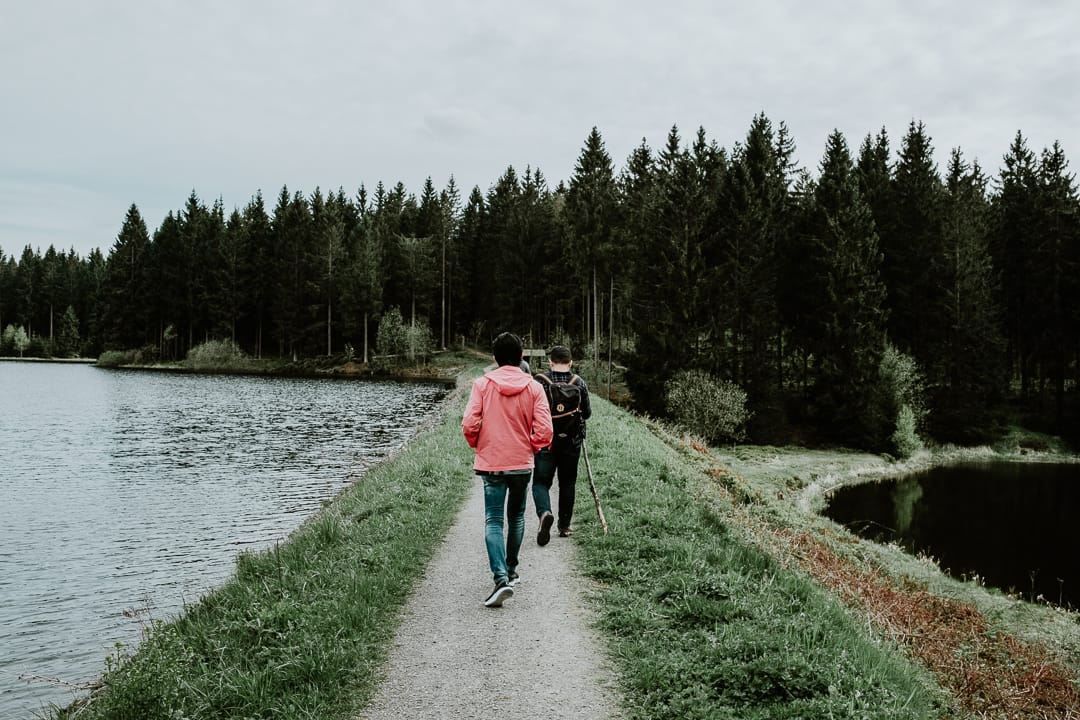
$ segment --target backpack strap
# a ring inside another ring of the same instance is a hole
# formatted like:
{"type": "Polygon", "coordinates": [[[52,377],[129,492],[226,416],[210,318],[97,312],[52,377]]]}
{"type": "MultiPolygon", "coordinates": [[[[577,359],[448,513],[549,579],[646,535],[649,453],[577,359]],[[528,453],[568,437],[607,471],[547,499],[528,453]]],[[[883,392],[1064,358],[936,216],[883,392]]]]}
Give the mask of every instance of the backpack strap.
{"type": "MultiPolygon", "coordinates": [[[[554,384],[555,382],[546,371],[533,376],[539,379],[544,380],[549,386],[554,384]]],[[[576,385],[581,380],[580,376],[573,373],[571,378],[567,384],[576,385]]]]}
{"type": "MultiPolygon", "coordinates": [[[[545,393],[548,397],[549,405],[554,402],[550,393],[555,381],[546,373],[538,373],[535,377],[539,379],[543,379],[545,383],[545,393]]],[[[575,409],[565,413],[558,414],[552,413],[553,420],[581,413],[581,408],[579,404],[575,409]]],[[[569,382],[564,384],[572,385],[576,385],[578,380],[580,379],[578,375],[574,374],[569,382]]]]}

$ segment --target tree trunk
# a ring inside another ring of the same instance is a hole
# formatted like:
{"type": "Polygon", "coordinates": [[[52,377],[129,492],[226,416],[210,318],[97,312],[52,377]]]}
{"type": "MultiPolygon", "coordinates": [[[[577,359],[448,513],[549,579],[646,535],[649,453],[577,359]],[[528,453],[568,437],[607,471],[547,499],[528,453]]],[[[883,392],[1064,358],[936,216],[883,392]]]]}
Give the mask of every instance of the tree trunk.
{"type": "Polygon", "coordinates": [[[610,400],[611,396],[612,366],[612,352],[613,342],[612,338],[613,326],[613,312],[614,302],[613,275],[610,279],[609,302],[608,344],[608,362],[607,385],[607,399],[610,400]]]}

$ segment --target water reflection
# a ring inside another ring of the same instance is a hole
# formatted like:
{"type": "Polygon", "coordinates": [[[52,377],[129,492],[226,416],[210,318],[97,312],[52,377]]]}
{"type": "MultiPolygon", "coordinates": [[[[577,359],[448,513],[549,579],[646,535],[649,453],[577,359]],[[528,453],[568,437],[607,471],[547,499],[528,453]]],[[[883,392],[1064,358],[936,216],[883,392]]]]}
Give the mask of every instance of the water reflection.
{"type": "Polygon", "coordinates": [[[1080,541],[1073,521],[1080,508],[1080,464],[1051,464],[998,462],[939,468],[894,481],[841,488],[831,498],[825,514],[867,538],[898,542],[912,552],[925,553],[938,560],[943,569],[959,577],[980,576],[989,584],[1027,597],[1074,607],[1080,606],[1080,541]]]}
{"type": "Polygon", "coordinates": [[[347,485],[352,474],[401,445],[444,395],[444,389],[430,385],[113,372],[85,366],[0,363],[0,638],[0,717],[28,717],[45,702],[66,703],[72,695],[53,686],[18,681],[21,674],[57,677],[72,683],[97,677],[114,642],[137,643],[140,623],[123,615],[135,608],[158,618],[168,617],[229,576],[239,550],[266,547],[288,534],[347,485]]]}

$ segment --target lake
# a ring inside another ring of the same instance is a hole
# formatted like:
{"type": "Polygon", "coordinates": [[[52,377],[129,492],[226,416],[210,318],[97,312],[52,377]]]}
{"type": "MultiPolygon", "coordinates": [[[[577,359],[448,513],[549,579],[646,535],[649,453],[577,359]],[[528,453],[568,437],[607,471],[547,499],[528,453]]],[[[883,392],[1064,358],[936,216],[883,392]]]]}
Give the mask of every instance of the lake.
{"type": "Polygon", "coordinates": [[[99,369],[88,365],[0,362],[0,718],[30,718],[47,703],[66,704],[76,696],[66,683],[85,683],[100,675],[117,642],[131,647],[140,640],[141,622],[171,617],[232,574],[238,552],[269,547],[289,534],[362,474],[365,467],[401,447],[446,394],[445,386],[416,383],[198,375],[99,369]]]}
{"type": "Polygon", "coordinates": [[[830,497],[825,515],[863,536],[882,541],[895,541],[912,553],[924,553],[936,559],[944,571],[961,578],[977,575],[989,585],[1073,608],[1080,607],[1080,538],[1075,521],[1080,510],[1080,464],[993,462],[935,468],[896,480],[840,488],[830,497]]]}

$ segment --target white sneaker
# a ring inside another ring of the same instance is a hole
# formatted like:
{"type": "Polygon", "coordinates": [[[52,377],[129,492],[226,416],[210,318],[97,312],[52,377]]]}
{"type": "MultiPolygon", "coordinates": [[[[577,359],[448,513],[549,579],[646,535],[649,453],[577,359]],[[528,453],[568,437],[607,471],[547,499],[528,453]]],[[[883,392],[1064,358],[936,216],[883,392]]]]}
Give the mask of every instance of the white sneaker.
{"type": "Polygon", "coordinates": [[[513,596],[514,590],[508,583],[504,581],[497,585],[493,591],[484,602],[484,605],[488,607],[501,607],[505,600],[513,596]]]}

